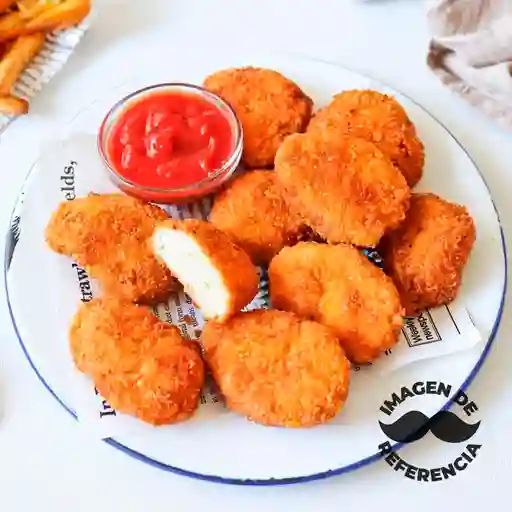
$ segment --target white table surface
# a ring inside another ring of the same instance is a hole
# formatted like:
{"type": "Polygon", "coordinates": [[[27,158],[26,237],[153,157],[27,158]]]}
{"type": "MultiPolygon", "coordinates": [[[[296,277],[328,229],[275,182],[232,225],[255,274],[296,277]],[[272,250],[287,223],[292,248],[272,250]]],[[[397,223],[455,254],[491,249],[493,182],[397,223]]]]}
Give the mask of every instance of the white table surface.
{"type": "MultiPolygon", "coordinates": [[[[382,462],[341,477],[313,483],[281,487],[247,488],[205,483],[165,473],[131,459],[103,443],[83,437],[78,426],[41,385],[22,354],[2,298],[0,312],[0,386],[3,417],[0,421],[0,509],[7,512],[44,510],[103,511],[123,510],[172,511],[198,510],[201,506],[223,511],[354,510],[386,509],[428,511],[464,505],[471,510],[494,505],[503,510],[502,500],[508,499],[512,474],[512,444],[510,440],[512,417],[512,318],[507,307],[498,338],[486,364],[469,390],[482,411],[482,451],[468,469],[454,479],[437,483],[422,484],[404,479],[382,462]]],[[[336,61],[376,76],[418,100],[449,128],[473,156],[489,184],[502,219],[507,239],[512,240],[512,205],[509,201],[512,172],[512,134],[501,131],[441,86],[424,65],[428,37],[423,0],[335,0],[327,1],[269,0],[247,1],[97,0],[98,19],[64,71],[34,101],[31,115],[13,124],[0,139],[0,211],[2,227],[6,230],[13,201],[45,133],[62,123],[106,87],[115,82],[116,63],[122,61],[136,67],[138,56],[149,58],[146,49],[164,35],[171,51],[186,51],[187,45],[230,44],[259,45],[267,51],[286,51],[336,61]]],[[[407,458],[427,454],[442,461],[442,445],[430,435],[405,450],[407,458]]]]}

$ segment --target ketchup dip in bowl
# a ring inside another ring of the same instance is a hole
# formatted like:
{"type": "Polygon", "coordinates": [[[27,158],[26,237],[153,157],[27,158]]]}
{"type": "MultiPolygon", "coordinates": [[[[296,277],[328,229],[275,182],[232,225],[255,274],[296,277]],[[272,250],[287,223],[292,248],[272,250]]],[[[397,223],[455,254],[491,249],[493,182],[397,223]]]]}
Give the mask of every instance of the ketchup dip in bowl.
{"type": "Polygon", "coordinates": [[[100,127],[98,138],[98,148],[110,177],[117,187],[128,194],[150,202],[168,204],[189,202],[212,193],[231,177],[239,165],[243,147],[243,134],[241,125],[232,108],[221,98],[199,86],[183,83],[165,83],[150,86],[134,92],[117,102],[107,114],[100,127]]]}

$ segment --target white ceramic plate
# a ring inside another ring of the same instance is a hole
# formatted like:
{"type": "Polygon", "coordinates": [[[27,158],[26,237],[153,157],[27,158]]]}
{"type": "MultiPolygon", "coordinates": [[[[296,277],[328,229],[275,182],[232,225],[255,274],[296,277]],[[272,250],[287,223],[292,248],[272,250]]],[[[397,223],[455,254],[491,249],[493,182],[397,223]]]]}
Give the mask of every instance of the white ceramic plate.
{"type": "MultiPolygon", "coordinates": [[[[159,59],[152,50],[153,62],[161,64],[143,63],[144,73],[112,91],[78,113],[67,132],[77,130],[95,133],[106,111],[121,96],[142,86],[157,82],[182,81],[201,83],[204,76],[220,68],[241,65],[257,65],[277,69],[301,85],[319,106],[326,103],[332,94],[348,88],[371,88],[394,94],[410,114],[426,147],[426,169],[418,190],[432,191],[449,200],[466,205],[475,219],[478,233],[477,241],[465,273],[460,297],[485,340],[473,349],[450,356],[416,363],[393,373],[385,378],[369,377],[363,384],[359,378],[355,385],[365,387],[366,397],[362,403],[347,406],[357,409],[357,414],[349,414],[350,421],[335,421],[328,425],[302,430],[271,428],[254,425],[231,413],[207,420],[157,429],[143,425],[134,433],[105,440],[111,445],[140,460],[165,470],[217,482],[241,484],[276,484],[300,482],[340,474],[378,459],[377,446],[384,440],[379,425],[379,407],[383,400],[402,386],[421,380],[450,382],[454,390],[466,388],[479,370],[495,337],[501,316],[506,284],[506,250],[498,216],[484,180],[467,153],[449,132],[417,103],[394,90],[365,76],[332,64],[296,58],[237,54],[235,50],[221,53],[187,49],[183,54],[162,51],[159,59]]],[[[25,354],[44,385],[70,413],[74,414],[73,395],[68,382],[54,371],[50,358],[69,358],[64,332],[40,332],[41,321],[52,306],[45,299],[44,290],[52,286],[37,269],[37,254],[45,250],[42,233],[33,234],[24,246],[23,255],[15,242],[30,230],[23,219],[30,219],[22,199],[38,192],[37,182],[46,178],[38,174],[30,176],[13,213],[14,224],[8,239],[5,270],[7,294],[12,318],[25,354]],[[11,279],[10,262],[25,266],[24,278],[11,279]]],[[[422,402],[422,412],[431,415],[450,404],[438,397],[422,402]]]]}

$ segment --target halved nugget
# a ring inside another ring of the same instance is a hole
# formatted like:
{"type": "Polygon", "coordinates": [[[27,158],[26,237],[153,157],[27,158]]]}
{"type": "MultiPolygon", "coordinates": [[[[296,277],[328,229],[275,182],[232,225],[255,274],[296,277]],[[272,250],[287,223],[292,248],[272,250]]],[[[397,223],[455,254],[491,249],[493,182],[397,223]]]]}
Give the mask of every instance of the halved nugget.
{"type": "Polygon", "coordinates": [[[390,278],[355,248],[344,244],[336,245],[319,244],[312,242],[303,242],[295,246],[284,248],[272,261],[269,268],[269,277],[271,304],[275,308],[293,312],[303,317],[315,320],[331,328],[338,337],[349,359],[355,363],[369,363],[396,343],[403,323],[403,311],[397,289],[390,278]]]}
{"type": "Polygon", "coordinates": [[[476,230],[474,222],[468,210],[463,206],[449,202],[431,193],[413,194],[410,208],[405,221],[402,225],[383,240],[380,249],[384,262],[385,269],[394,281],[400,293],[407,315],[413,315],[427,308],[431,308],[448,303],[455,299],[461,284],[463,270],[468,260],[476,238],[476,230]]]}
{"type": "Polygon", "coordinates": [[[282,142],[289,134],[305,131],[311,117],[313,102],[295,83],[276,71],[263,68],[244,67],[221,70],[205,78],[204,86],[221,97],[232,106],[241,122],[244,134],[244,146],[243,159],[246,166],[252,168],[264,168],[273,166],[275,153],[282,142]]]}
{"type": "Polygon", "coordinates": [[[318,323],[302,319],[291,313],[273,310],[259,310],[251,312],[238,314],[223,324],[211,321],[206,324],[201,340],[205,349],[206,360],[229,408],[255,422],[267,425],[291,427],[307,427],[327,422],[338,414],[345,403],[349,387],[349,364],[334,334],[328,329],[318,323]]]}
{"type": "Polygon", "coordinates": [[[47,245],[56,252],[72,258],[87,270],[91,276],[99,280],[105,293],[117,297],[143,303],[154,303],[165,299],[174,291],[179,289],[179,284],[172,276],[165,265],[158,262],[148,247],[147,242],[158,222],[168,218],[167,212],[158,207],[125,195],[118,194],[94,194],[61,203],[50,219],[45,232],[47,245]]]}
{"type": "Polygon", "coordinates": [[[169,220],[158,225],[155,231],[151,242],[154,253],[158,259],[164,263],[183,285],[186,292],[200,309],[205,319],[216,319],[221,321],[238,312],[253,300],[258,291],[259,279],[258,271],[246,253],[232,241],[230,237],[206,221],[188,219],[186,220],[169,220]]]}
{"type": "Polygon", "coordinates": [[[287,138],[278,151],[275,162],[277,176],[285,191],[285,198],[303,216],[306,223],[317,233],[331,243],[343,242],[366,247],[375,247],[386,231],[396,228],[404,220],[410,197],[410,189],[401,173],[381,151],[372,143],[363,139],[349,136],[343,138],[328,132],[291,135],[287,138]]]}
{"type": "Polygon", "coordinates": [[[92,378],[97,389],[115,410],[135,416],[144,421],[154,425],[168,424],[182,421],[190,417],[198,407],[201,389],[204,382],[204,367],[197,344],[182,338],[177,328],[159,320],[149,308],[136,305],[130,302],[111,298],[94,299],[81,306],[74,317],[70,330],[70,347],[73,359],[78,369],[92,378]]]}
{"type": "Polygon", "coordinates": [[[216,197],[209,218],[211,223],[231,236],[249,255],[255,264],[267,265],[274,256],[284,247],[293,243],[306,229],[302,220],[299,215],[291,211],[284,199],[282,190],[274,171],[256,170],[241,174],[236,178],[220,193],[216,197]]]}
{"type": "Polygon", "coordinates": [[[415,127],[402,106],[391,96],[372,90],[348,90],[334,96],[332,100],[326,107],[314,114],[307,131],[323,132],[327,130],[332,130],[340,135],[349,134],[363,138],[372,142],[398,167],[406,179],[411,188],[421,179],[424,165],[424,147],[417,135],[415,127]]]}

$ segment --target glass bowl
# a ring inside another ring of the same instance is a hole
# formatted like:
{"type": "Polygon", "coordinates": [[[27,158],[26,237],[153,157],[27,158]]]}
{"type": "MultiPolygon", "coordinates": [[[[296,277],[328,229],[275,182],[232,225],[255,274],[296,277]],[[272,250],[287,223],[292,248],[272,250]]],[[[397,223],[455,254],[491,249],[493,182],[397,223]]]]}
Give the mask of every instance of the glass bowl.
{"type": "Polygon", "coordinates": [[[197,85],[185,83],[162,83],[143,88],[128,95],[117,102],[107,114],[101,124],[98,136],[98,149],[110,179],[119,189],[128,194],[147,201],[163,204],[173,204],[190,202],[213,193],[230,178],[239,166],[243,148],[243,130],[240,122],[231,106],[215,94],[197,85]],[[231,153],[219,169],[205,178],[187,185],[174,188],[155,188],[141,185],[123,176],[110,157],[109,148],[110,137],[114,128],[121,117],[127,110],[138,102],[154,94],[162,94],[168,92],[175,92],[198,96],[212,105],[225,116],[231,128],[231,153]]]}

